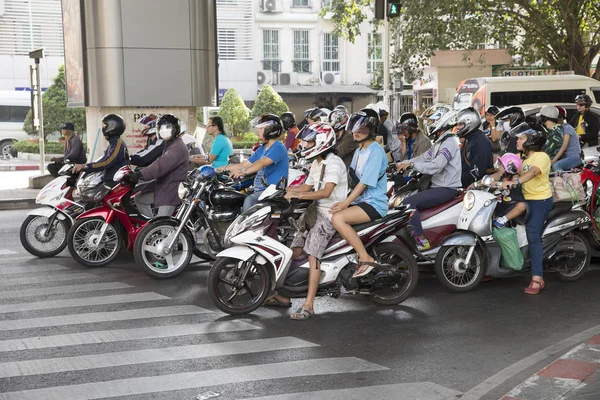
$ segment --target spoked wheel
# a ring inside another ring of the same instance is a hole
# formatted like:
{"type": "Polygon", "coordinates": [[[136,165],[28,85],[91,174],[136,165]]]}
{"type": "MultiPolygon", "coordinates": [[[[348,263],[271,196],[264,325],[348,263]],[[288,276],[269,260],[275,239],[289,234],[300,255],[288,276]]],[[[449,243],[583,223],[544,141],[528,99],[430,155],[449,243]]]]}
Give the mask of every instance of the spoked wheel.
{"type": "Polygon", "coordinates": [[[434,267],[436,276],[440,283],[447,289],[452,292],[465,292],[470,291],[477,287],[481,281],[485,272],[483,255],[481,250],[478,246],[474,250],[468,265],[465,262],[470,246],[460,246],[443,246],[437,254],[434,267]]]}
{"type": "Polygon", "coordinates": [[[50,226],[50,218],[39,215],[31,215],[26,218],[21,227],[20,232],[20,239],[23,246],[29,253],[38,257],[49,257],[54,256],[62,252],[67,245],[67,236],[69,229],[69,225],[68,221],[55,218],[50,226]]]}
{"type": "Polygon", "coordinates": [[[209,295],[214,304],[222,311],[231,314],[240,314],[249,313],[255,310],[263,304],[269,292],[270,280],[268,270],[266,265],[262,265],[255,262],[249,266],[243,261],[236,259],[224,257],[219,257],[215,262],[209,272],[207,285],[209,295]],[[247,270],[246,274],[243,273],[247,270]]]}
{"type": "Polygon", "coordinates": [[[372,299],[376,304],[385,305],[394,305],[399,304],[408,298],[416,286],[418,281],[419,271],[417,263],[410,251],[404,247],[396,244],[384,243],[375,248],[377,263],[393,265],[395,269],[379,272],[376,276],[385,273],[384,280],[389,281],[389,285],[378,285],[372,289],[372,299]]]}
{"type": "Polygon", "coordinates": [[[189,264],[194,251],[194,242],[186,229],[182,230],[172,247],[171,251],[167,253],[165,247],[175,233],[177,226],[176,221],[161,221],[153,222],[151,221],[140,231],[135,242],[134,251],[134,257],[137,264],[141,266],[149,274],[157,278],[170,278],[175,276],[182,272],[189,264]]]}
{"type": "Polygon", "coordinates": [[[578,231],[569,233],[557,246],[558,251],[552,258],[559,269],[559,276],[562,281],[575,281],[582,277],[589,267],[591,259],[591,250],[590,245],[584,233],[578,231]]]}
{"type": "Polygon", "coordinates": [[[70,230],[68,236],[68,242],[69,250],[73,258],[84,265],[94,267],[107,265],[117,257],[122,245],[123,240],[121,230],[111,224],[107,224],[105,220],[101,218],[85,218],[77,221],[70,230]],[[101,238],[102,230],[106,228],[104,235],[101,238]]]}

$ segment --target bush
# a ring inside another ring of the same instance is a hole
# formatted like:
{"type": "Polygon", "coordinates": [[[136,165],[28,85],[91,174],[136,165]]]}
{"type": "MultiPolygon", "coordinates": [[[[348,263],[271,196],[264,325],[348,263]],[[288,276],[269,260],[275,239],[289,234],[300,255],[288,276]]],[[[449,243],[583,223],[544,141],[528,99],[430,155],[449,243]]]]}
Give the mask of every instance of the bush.
{"type": "Polygon", "coordinates": [[[264,85],[258,95],[252,110],[252,117],[255,118],[263,114],[267,113],[274,114],[278,116],[285,112],[290,110],[287,105],[283,100],[278,93],[274,91],[272,87],[268,85],[264,85]]]}
{"type": "MultiPolygon", "coordinates": [[[[39,142],[23,141],[16,142],[13,146],[18,152],[24,153],[28,153],[39,154],[39,142]]],[[[45,145],[45,154],[64,154],[64,144],[56,142],[46,142],[45,145]]],[[[84,150],[87,151],[86,145],[84,142],[84,150]]]]}
{"type": "Polygon", "coordinates": [[[235,149],[250,149],[256,144],[257,140],[253,140],[255,141],[232,141],[233,147],[235,149]]]}
{"type": "Polygon", "coordinates": [[[244,133],[240,139],[240,141],[252,141],[257,142],[258,140],[258,136],[254,133],[244,133]]]}

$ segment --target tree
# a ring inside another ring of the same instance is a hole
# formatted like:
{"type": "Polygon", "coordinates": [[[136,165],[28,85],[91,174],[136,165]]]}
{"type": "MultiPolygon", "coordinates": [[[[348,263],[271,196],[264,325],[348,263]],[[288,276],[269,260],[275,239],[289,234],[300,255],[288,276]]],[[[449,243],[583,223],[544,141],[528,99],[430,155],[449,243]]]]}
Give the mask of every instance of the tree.
{"type": "MultiPolygon", "coordinates": [[[[44,133],[46,135],[59,130],[61,125],[66,122],[73,122],[76,132],[81,133],[86,131],[86,123],[85,108],[67,108],[67,100],[64,65],[60,65],[58,74],[54,79],[53,84],[42,94],[42,101],[44,125],[44,133]]],[[[32,110],[30,110],[27,115],[25,120],[23,129],[30,135],[36,135],[33,125],[32,120],[32,110]]]]}
{"type": "Polygon", "coordinates": [[[223,119],[225,126],[226,124],[233,135],[238,135],[247,131],[249,124],[250,111],[246,106],[241,96],[236,92],[234,88],[229,88],[223,97],[219,110],[219,114],[223,119]]]}
{"type": "Polygon", "coordinates": [[[264,85],[259,94],[252,110],[252,117],[255,118],[263,114],[268,113],[274,114],[278,116],[287,111],[290,111],[287,105],[278,93],[274,91],[272,87],[268,85],[264,85]]]}
{"type": "MultiPolygon", "coordinates": [[[[559,70],[572,70],[577,74],[589,76],[592,61],[600,52],[600,9],[596,0],[548,0],[542,1],[520,0],[513,1],[501,0],[413,0],[403,2],[401,18],[391,19],[391,40],[394,52],[391,56],[391,68],[402,72],[407,81],[417,77],[419,68],[428,65],[429,60],[436,50],[465,50],[465,62],[482,62],[483,60],[470,60],[469,50],[476,49],[480,43],[499,43],[526,64],[541,62],[559,70]]],[[[361,33],[360,26],[366,19],[370,0],[334,0],[330,10],[335,27],[334,33],[352,42],[361,33]]],[[[594,78],[600,78],[600,68],[596,68],[594,78]]]]}

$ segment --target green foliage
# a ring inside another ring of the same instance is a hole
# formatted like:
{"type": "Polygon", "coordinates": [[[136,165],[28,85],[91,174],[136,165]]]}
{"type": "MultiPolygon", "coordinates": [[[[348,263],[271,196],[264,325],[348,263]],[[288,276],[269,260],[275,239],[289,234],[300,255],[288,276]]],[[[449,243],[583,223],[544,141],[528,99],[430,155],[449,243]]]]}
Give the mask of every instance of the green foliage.
{"type": "MultiPolygon", "coordinates": [[[[53,132],[59,131],[60,126],[66,122],[73,122],[76,132],[81,133],[86,132],[86,125],[85,108],[67,108],[67,100],[64,65],[60,65],[58,74],[55,78],[52,85],[43,93],[42,101],[44,124],[44,131],[46,136],[53,132]]],[[[29,135],[36,135],[33,125],[32,118],[32,110],[30,110],[26,117],[23,128],[29,135]]]]}
{"type": "MultiPolygon", "coordinates": [[[[24,153],[30,153],[39,154],[39,142],[19,141],[12,146],[19,152],[24,153]]],[[[64,143],[54,142],[46,142],[44,146],[45,152],[47,154],[64,154],[64,143]]],[[[84,149],[87,153],[87,148],[85,143],[83,143],[84,149]]]]}
{"type": "MultiPolygon", "coordinates": [[[[554,0],[539,1],[523,0],[510,1],[504,0],[412,0],[403,2],[401,18],[391,19],[390,24],[392,45],[394,52],[391,56],[391,71],[403,75],[406,81],[411,81],[420,74],[419,69],[429,64],[429,60],[436,50],[465,50],[464,59],[467,64],[482,63],[483,59],[471,60],[470,51],[477,48],[482,43],[498,43],[520,58],[522,63],[529,64],[541,61],[559,70],[573,70],[576,74],[589,75],[592,61],[600,52],[600,10],[597,0],[580,0],[576,1],[554,0]]],[[[335,27],[334,33],[352,42],[361,33],[360,24],[365,21],[367,8],[371,5],[371,0],[334,0],[330,9],[335,27]]],[[[600,78],[600,69],[596,69],[596,78],[600,78]]]]}
{"type": "Polygon", "coordinates": [[[203,124],[205,123],[204,120],[203,110],[202,107],[197,107],[196,110],[196,116],[197,120],[199,123],[203,124]]]}
{"type": "Polygon", "coordinates": [[[255,133],[249,132],[251,133],[244,133],[241,138],[242,141],[253,141],[254,143],[258,142],[258,137],[255,133]]]}
{"type": "Polygon", "coordinates": [[[248,149],[252,148],[257,141],[232,141],[233,148],[236,149],[248,149]]]}
{"type": "Polygon", "coordinates": [[[223,97],[219,110],[219,114],[223,119],[224,123],[230,132],[235,136],[247,130],[249,125],[249,119],[250,111],[246,106],[241,96],[233,88],[229,88],[223,97]]]}
{"type": "Polygon", "coordinates": [[[274,91],[272,87],[268,85],[264,85],[257,97],[256,101],[252,110],[252,118],[255,118],[263,114],[268,113],[274,114],[278,116],[287,111],[290,111],[287,105],[278,93],[274,91]]]}

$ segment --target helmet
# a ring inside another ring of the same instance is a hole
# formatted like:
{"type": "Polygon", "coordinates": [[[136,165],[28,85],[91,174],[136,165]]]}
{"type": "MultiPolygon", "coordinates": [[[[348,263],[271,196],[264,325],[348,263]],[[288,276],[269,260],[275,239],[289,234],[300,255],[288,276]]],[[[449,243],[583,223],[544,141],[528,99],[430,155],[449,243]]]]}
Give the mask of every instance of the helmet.
{"type": "Polygon", "coordinates": [[[378,132],[380,121],[378,113],[374,110],[370,108],[364,108],[354,113],[350,116],[346,129],[349,132],[354,132],[361,127],[365,126],[370,129],[369,136],[374,139],[378,132]]]}
{"type": "Polygon", "coordinates": [[[264,139],[267,140],[278,138],[283,132],[282,124],[280,119],[277,115],[271,114],[264,114],[257,118],[254,124],[256,129],[264,128],[263,135],[264,139]]]}
{"type": "Polygon", "coordinates": [[[315,121],[319,118],[319,121],[326,121],[329,116],[330,112],[331,111],[325,108],[316,108],[311,111],[307,117],[307,118],[312,120],[315,121]]]}
{"type": "Polygon", "coordinates": [[[442,105],[436,105],[434,111],[427,117],[423,120],[423,124],[426,131],[430,136],[433,132],[433,130],[437,121],[450,110],[450,108],[442,105]]]}
{"type": "Polygon", "coordinates": [[[330,114],[329,121],[330,125],[331,125],[335,132],[338,132],[345,129],[349,118],[348,114],[343,110],[339,109],[334,111],[330,114]]]}
{"type": "Polygon", "coordinates": [[[493,105],[491,105],[486,109],[485,113],[488,114],[488,113],[493,115],[496,116],[500,111],[498,107],[493,105]]]}
{"type": "Polygon", "coordinates": [[[378,115],[379,113],[379,108],[376,104],[372,103],[370,103],[363,109],[370,109],[374,110],[378,115]]]}
{"type": "Polygon", "coordinates": [[[280,118],[282,123],[283,129],[287,131],[291,128],[296,125],[295,117],[293,113],[291,112],[284,112],[281,116],[280,118]]]}
{"type": "Polygon", "coordinates": [[[505,109],[499,112],[496,116],[496,120],[510,120],[510,127],[513,128],[522,123],[525,122],[525,115],[521,107],[512,106],[505,109]]]}
{"type": "Polygon", "coordinates": [[[450,110],[441,117],[433,126],[431,130],[430,139],[434,140],[440,136],[447,131],[448,131],[455,127],[457,123],[458,111],[456,110],[450,110]]]}
{"type": "Polygon", "coordinates": [[[346,107],[343,105],[337,105],[334,109],[333,111],[339,110],[344,112],[346,113],[348,112],[346,107]]]}
{"type": "Polygon", "coordinates": [[[336,136],[335,132],[331,126],[325,123],[316,123],[309,126],[304,127],[302,131],[298,133],[298,138],[302,141],[311,142],[315,142],[315,145],[307,149],[303,149],[300,154],[308,160],[310,160],[319,155],[334,149],[336,145],[336,136]]]}
{"type": "Polygon", "coordinates": [[[116,114],[107,114],[101,119],[102,125],[102,132],[104,136],[107,140],[113,138],[121,136],[124,132],[126,127],[125,122],[122,117],[116,114]]]}
{"type": "Polygon", "coordinates": [[[590,96],[586,94],[581,94],[576,96],[575,101],[576,103],[580,103],[581,102],[585,103],[586,107],[590,107],[593,103],[593,102],[590,96]]]}
{"type": "Polygon", "coordinates": [[[389,115],[389,107],[385,102],[381,101],[376,104],[379,110],[379,114],[381,115],[382,113],[385,114],[389,115]]]}
{"type": "Polygon", "coordinates": [[[396,134],[400,134],[406,131],[411,132],[411,127],[408,126],[408,125],[398,122],[397,122],[394,128],[394,133],[396,134]]]}
{"type": "Polygon", "coordinates": [[[312,107],[314,108],[310,108],[304,111],[304,118],[307,118],[316,108],[312,107]]]}
{"type": "Polygon", "coordinates": [[[525,135],[528,137],[522,146],[525,151],[541,151],[545,144],[547,139],[547,131],[542,125],[536,124],[522,123],[510,130],[510,135],[515,137],[519,137],[525,135]]]}
{"type": "Polygon", "coordinates": [[[457,124],[456,122],[457,129],[456,133],[458,137],[462,138],[469,135],[480,127],[481,123],[481,117],[479,113],[473,107],[469,107],[459,111],[457,118],[457,124]]]}
{"type": "Polygon", "coordinates": [[[399,122],[414,128],[418,130],[418,121],[417,116],[413,113],[403,113],[400,118],[399,122]]]}
{"type": "Polygon", "coordinates": [[[522,161],[520,157],[515,154],[511,153],[507,153],[497,159],[502,165],[505,171],[509,174],[514,175],[518,173],[522,165],[522,161]]]}
{"type": "Polygon", "coordinates": [[[155,114],[151,114],[141,118],[138,122],[139,123],[145,125],[145,128],[141,131],[142,135],[147,136],[149,136],[157,133],[156,128],[156,123],[158,118],[155,114]]]}
{"type": "Polygon", "coordinates": [[[567,112],[565,108],[561,106],[556,106],[559,112],[559,117],[562,116],[562,118],[566,119],[567,117],[567,112]]]}
{"type": "Polygon", "coordinates": [[[156,128],[159,135],[162,140],[168,141],[172,140],[178,137],[181,133],[181,125],[179,119],[175,115],[171,114],[165,114],[158,119],[156,124],[156,128]]]}
{"type": "Polygon", "coordinates": [[[541,108],[540,112],[536,114],[537,118],[538,116],[543,123],[547,119],[554,120],[552,121],[556,122],[560,114],[558,109],[557,108],[553,106],[548,105],[541,108]]]}

